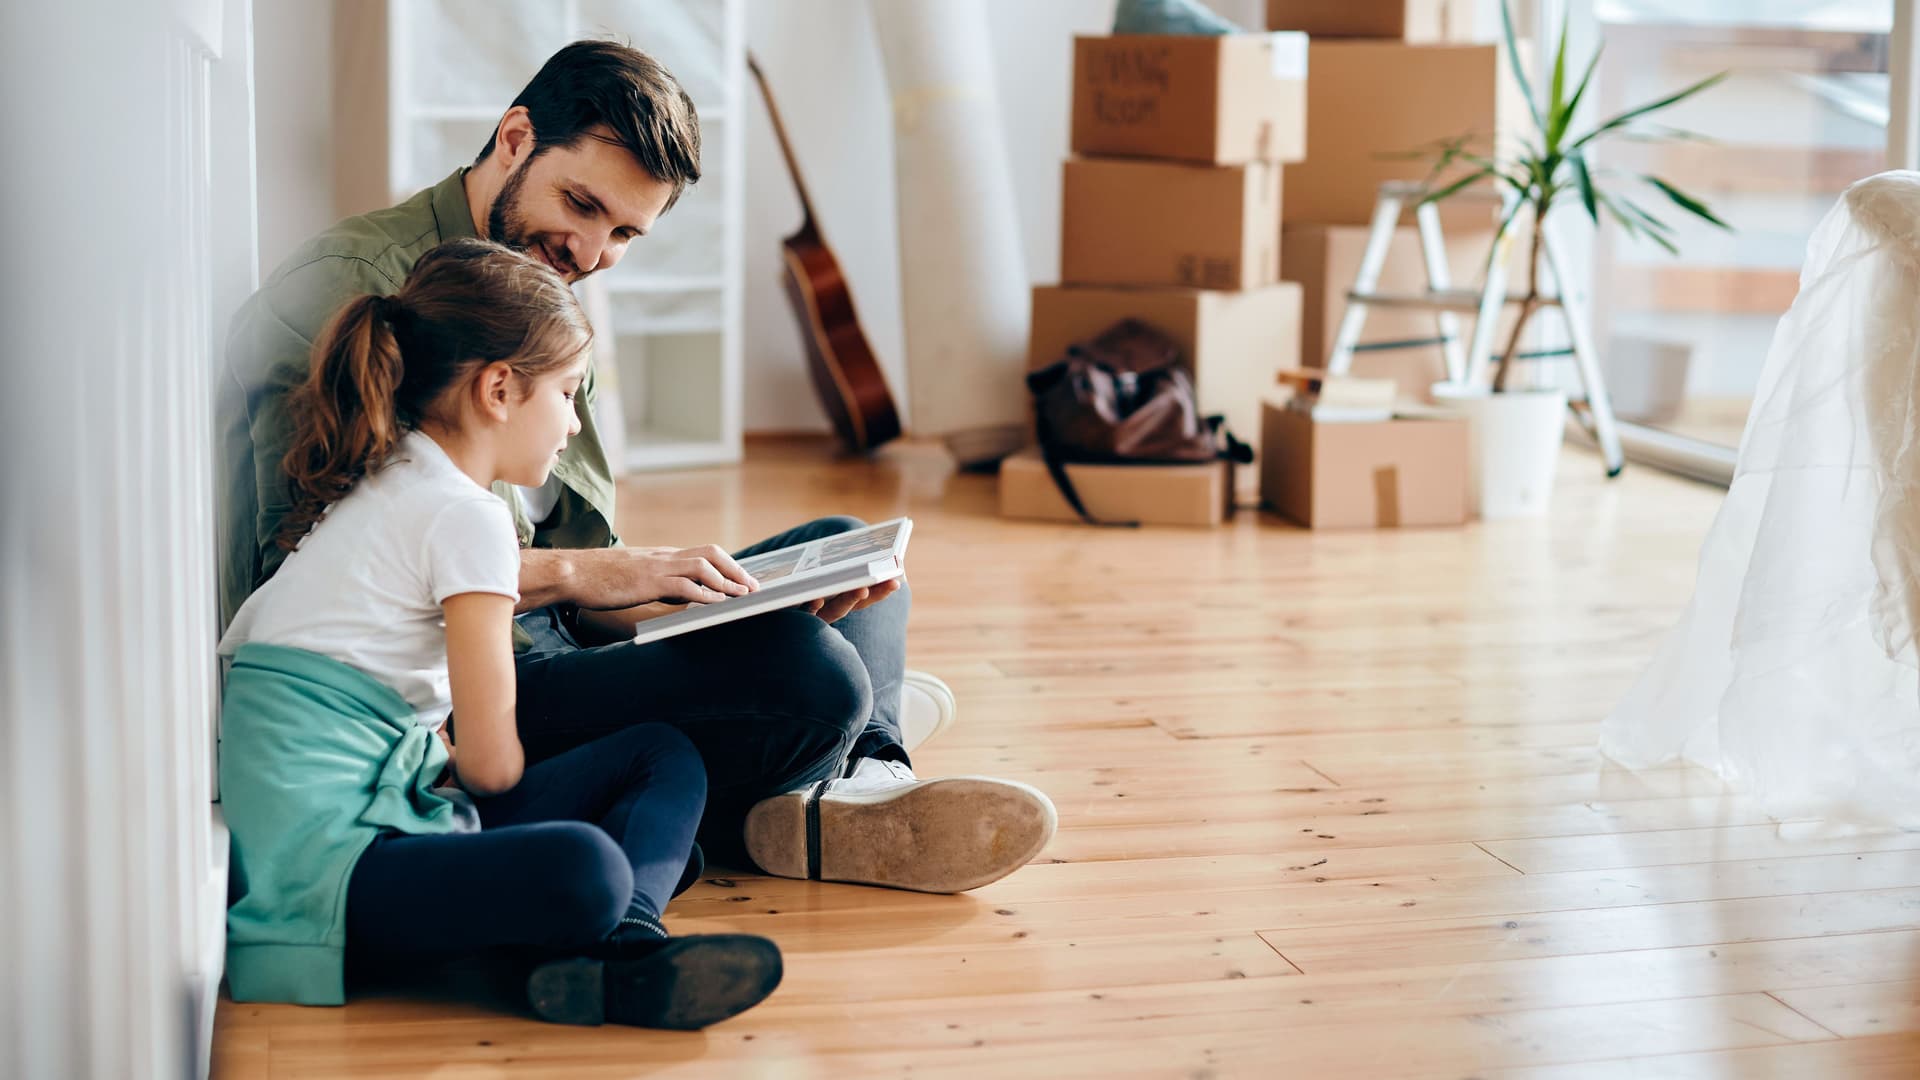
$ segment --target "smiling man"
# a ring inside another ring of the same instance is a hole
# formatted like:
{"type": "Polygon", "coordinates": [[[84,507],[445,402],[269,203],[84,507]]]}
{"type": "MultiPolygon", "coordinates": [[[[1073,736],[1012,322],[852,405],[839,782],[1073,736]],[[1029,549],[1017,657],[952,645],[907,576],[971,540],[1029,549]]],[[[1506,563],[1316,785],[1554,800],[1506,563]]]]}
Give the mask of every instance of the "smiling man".
{"type": "MultiPolygon", "coordinates": [[[[1055,828],[1054,807],[1030,786],[983,778],[918,779],[908,760],[913,736],[951,721],[953,696],[939,680],[904,667],[909,591],[897,583],[646,645],[628,644],[634,624],[663,602],[714,601],[756,585],[721,548],[626,547],[614,534],[614,482],[594,426],[591,376],[575,400],[580,426],[541,489],[496,488],[514,514],[522,545],[517,624],[517,723],[529,765],[638,722],[671,722],[692,738],[709,772],[709,799],[698,838],[717,859],[778,874],[942,892],[970,889],[1008,874],[1036,854],[1055,828]]],[[[611,42],[583,40],[555,53],[509,107],[475,162],[395,207],[340,221],[290,255],[236,314],[215,406],[223,466],[220,577],[223,624],[285,558],[272,541],[289,501],[280,465],[289,437],[285,394],[306,376],[311,344],[333,312],[355,295],[395,293],[417,259],[442,241],[478,235],[526,251],[573,282],[617,264],[700,175],[700,133],[693,105],[672,75],[645,54],[611,42]]],[[[855,519],[836,517],[808,523],[735,554],[770,550],[859,526],[855,519]]]]}

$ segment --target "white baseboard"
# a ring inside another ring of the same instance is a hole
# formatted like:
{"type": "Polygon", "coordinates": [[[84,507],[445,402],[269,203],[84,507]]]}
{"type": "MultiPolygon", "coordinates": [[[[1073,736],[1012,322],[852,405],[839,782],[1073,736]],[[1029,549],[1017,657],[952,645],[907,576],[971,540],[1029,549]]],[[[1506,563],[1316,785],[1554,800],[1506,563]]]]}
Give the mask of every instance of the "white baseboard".
{"type": "Polygon", "coordinates": [[[211,1062],[213,1028],[220,984],[223,979],[229,866],[229,837],[221,805],[212,803],[210,836],[212,855],[208,873],[198,894],[201,900],[190,980],[190,998],[194,1011],[193,1077],[203,1080],[208,1076],[211,1062]]]}

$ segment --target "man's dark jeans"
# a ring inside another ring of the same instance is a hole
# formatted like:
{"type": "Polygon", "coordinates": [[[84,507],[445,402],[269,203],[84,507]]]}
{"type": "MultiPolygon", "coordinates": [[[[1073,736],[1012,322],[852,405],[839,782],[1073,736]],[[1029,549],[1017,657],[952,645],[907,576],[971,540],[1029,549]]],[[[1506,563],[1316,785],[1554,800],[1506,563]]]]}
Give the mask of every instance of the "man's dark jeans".
{"type": "MultiPolygon", "coordinates": [[[[899,714],[910,591],[903,590],[832,625],[800,610],[774,612],[644,645],[625,643],[582,648],[567,629],[557,608],[543,608],[518,617],[535,645],[518,659],[517,727],[530,765],[636,723],[663,722],[679,728],[696,746],[707,768],[708,798],[697,838],[711,861],[749,868],[742,836],[743,819],[756,802],[834,775],[849,757],[868,756],[907,761],[899,736],[899,714]]],[[[859,519],[832,516],[809,523],[736,553],[745,556],[859,528],[859,519]]]]}

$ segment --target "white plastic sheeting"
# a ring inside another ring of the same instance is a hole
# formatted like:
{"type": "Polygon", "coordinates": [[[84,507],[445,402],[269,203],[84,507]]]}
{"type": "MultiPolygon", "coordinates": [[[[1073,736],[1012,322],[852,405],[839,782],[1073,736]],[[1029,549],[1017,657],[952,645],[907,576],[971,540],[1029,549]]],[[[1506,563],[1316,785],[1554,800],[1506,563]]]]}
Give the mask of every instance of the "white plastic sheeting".
{"type": "Polygon", "coordinates": [[[1798,297],[1776,331],[1742,442],[1735,477],[1701,551],[1695,596],[1647,671],[1606,722],[1602,749],[1621,762],[1639,767],[1681,757],[1715,768],[1781,818],[1814,817],[1833,823],[1920,827],[1920,661],[1914,641],[1920,618],[1920,173],[1890,172],[1853,184],[1811,239],[1798,297]]]}

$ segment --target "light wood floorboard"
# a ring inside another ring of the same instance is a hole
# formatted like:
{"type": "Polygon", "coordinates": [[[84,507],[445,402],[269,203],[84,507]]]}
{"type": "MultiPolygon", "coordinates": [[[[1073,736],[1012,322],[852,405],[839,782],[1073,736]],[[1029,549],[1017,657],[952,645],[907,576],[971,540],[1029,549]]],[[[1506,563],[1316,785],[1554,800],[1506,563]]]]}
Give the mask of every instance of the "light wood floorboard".
{"type": "Polygon", "coordinates": [[[559,1028],[530,1021],[487,973],[456,965],[400,987],[369,988],[341,1009],[220,1004],[215,1076],[242,1078],[766,1077],[1381,1077],[1525,1079],[1920,1076],[1920,834],[1837,835],[1806,823],[1778,824],[1707,772],[1678,766],[1635,773],[1608,764],[1595,747],[1600,722],[1681,609],[1718,492],[1637,469],[1608,484],[1589,455],[1568,452],[1552,518],[1454,529],[1313,534],[1246,512],[1221,530],[1094,530],[997,519],[991,477],[955,473],[931,445],[898,445],[870,461],[837,460],[819,439],[752,440],[744,466],[630,478],[622,484],[622,530],[631,542],[743,544],[822,513],[915,517],[911,664],[945,676],[962,702],[957,727],[916,756],[922,774],[983,772],[1037,784],[1057,800],[1062,829],[1031,867],[973,894],[940,898],[715,871],[668,912],[677,933],[740,929],[774,936],[787,953],[787,981],[760,1009],[698,1035],[559,1028]]]}

